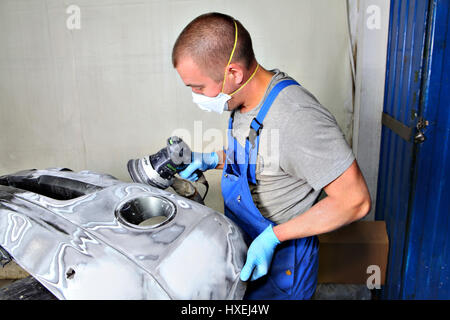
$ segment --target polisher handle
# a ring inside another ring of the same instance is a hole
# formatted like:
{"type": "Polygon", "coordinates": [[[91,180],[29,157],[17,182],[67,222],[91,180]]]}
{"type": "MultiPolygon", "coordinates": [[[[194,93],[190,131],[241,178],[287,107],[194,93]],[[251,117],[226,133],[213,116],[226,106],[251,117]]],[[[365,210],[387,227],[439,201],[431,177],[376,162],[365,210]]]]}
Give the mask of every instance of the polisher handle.
{"type": "Polygon", "coordinates": [[[196,172],[198,175],[198,180],[195,182],[203,184],[206,188],[205,194],[204,194],[202,198],[204,201],[206,197],[209,189],[209,184],[205,177],[203,172],[199,170],[196,171],[196,172]]]}

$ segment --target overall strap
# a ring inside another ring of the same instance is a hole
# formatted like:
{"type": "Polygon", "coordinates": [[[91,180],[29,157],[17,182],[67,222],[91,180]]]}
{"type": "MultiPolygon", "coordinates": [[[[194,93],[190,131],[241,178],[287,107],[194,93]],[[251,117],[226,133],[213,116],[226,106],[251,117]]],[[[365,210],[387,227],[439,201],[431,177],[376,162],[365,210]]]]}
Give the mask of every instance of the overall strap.
{"type": "Polygon", "coordinates": [[[260,135],[260,131],[263,127],[263,122],[273,102],[280,92],[286,87],[292,85],[300,85],[294,80],[282,80],[273,87],[269,93],[262,106],[256,117],[252,121],[250,125],[250,130],[248,139],[254,147],[255,137],[260,135]]]}
{"type": "Polygon", "coordinates": [[[275,99],[282,90],[286,87],[292,85],[299,85],[296,81],[292,80],[283,80],[278,83],[273,87],[269,93],[256,117],[252,121],[250,127],[249,135],[246,140],[246,144],[245,149],[249,156],[249,162],[248,171],[249,182],[253,184],[257,184],[256,177],[256,167],[257,157],[259,145],[259,138],[260,132],[263,127],[263,122],[269,110],[275,99]]]}
{"type": "Polygon", "coordinates": [[[235,154],[237,146],[237,142],[235,138],[234,138],[232,134],[233,124],[234,120],[235,110],[233,110],[229,118],[228,125],[227,137],[228,141],[228,149],[226,150],[225,148],[223,149],[226,155],[226,162],[225,164],[235,163],[235,154]]]}
{"type": "Polygon", "coordinates": [[[228,123],[228,129],[230,129],[230,131],[233,127],[233,123],[234,119],[235,110],[231,111],[231,112],[228,123]]]}

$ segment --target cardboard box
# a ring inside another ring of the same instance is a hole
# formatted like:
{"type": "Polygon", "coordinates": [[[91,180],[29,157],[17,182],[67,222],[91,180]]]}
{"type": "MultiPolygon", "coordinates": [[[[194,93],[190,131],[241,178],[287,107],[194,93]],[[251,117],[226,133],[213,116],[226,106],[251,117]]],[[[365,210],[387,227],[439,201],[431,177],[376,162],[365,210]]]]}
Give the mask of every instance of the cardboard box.
{"type": "Polygon", "coordinates": [[[384,221],[358,221],[332,232],[318,236],[320,244],[319,253],[319,266],[318,283],[327,283],[358,284],[366,284],[369,277],[375,274],[372,266],[378,266],[380,271],[380,276],[381,284],[384,284],[388,257],[389,243],[386,229],[386,225],[384,221]]]}

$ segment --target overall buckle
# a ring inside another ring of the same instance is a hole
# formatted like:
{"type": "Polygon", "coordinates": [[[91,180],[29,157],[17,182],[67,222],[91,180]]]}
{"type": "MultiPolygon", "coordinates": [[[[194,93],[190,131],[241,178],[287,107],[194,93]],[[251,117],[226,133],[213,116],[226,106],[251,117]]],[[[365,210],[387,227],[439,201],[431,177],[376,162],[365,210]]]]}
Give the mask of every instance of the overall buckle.
{"type": "Polygon", "coordinates": [[[252,148],[256,147],[255,146],[256,137],[260,135],[260,133],[263,128],[263,124],[259,122],[255,117],[252,121],[252,124],[254,120],[258,125],[258,129],[256,130],[254,129],[252,125],[250,125],[250,128],[249,135],[247,138],[252,145],[252,148]]]}

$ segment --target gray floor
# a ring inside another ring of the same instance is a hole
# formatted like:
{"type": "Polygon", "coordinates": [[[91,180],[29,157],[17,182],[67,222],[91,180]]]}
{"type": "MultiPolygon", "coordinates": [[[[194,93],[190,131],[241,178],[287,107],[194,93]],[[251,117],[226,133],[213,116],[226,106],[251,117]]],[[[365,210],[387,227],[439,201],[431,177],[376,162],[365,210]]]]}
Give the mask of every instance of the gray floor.
{"type": "Polygon", "coordinates": [[[318,284],[313,300],[372,300],[372,292],[368,289],[366,285],[352,284],[318,284]]]}

